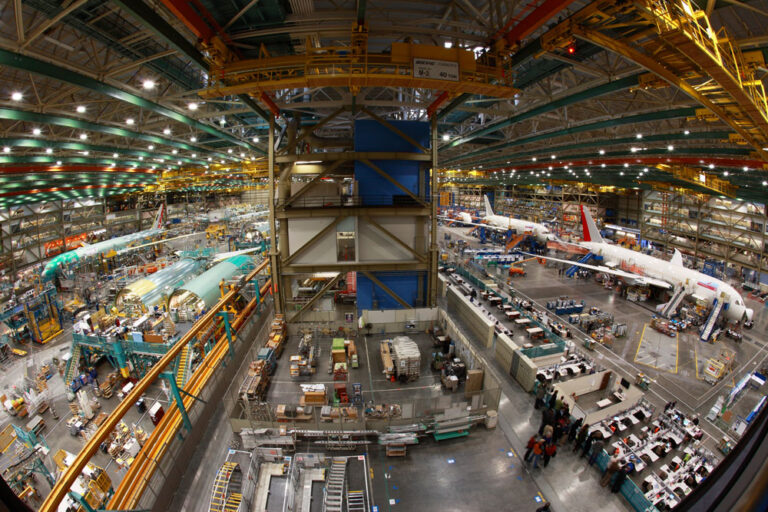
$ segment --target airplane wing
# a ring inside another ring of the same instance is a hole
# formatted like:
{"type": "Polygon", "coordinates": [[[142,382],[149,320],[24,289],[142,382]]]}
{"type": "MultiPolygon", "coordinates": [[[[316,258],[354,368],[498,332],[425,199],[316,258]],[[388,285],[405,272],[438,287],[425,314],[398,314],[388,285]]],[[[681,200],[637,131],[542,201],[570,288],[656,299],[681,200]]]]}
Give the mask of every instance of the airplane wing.
{"type": "Polygon", "coordinates": [[[206,232],[196,232],[198,233],[193,233],[179,236],[171,238],[164,239],[135,246],[125,248],[118,251],[117,252],[118,255],[125,254],[132,251],[142,248],[151,246],[179,239],[193,236],[198,235],[204,235],[206,232]]]}
{"type": "Polygon", "coordinates": [[[216,254],[211,261],[215,262],[219,262],[227,259],[231,257],[243,254],[260,251],[261,249],[260,247],[252,248],[216,254]]]}
{"type": "Polygon", "coordinates": [[[473,226],[484,227],[488,229],[504,232],[508,231],[510,229],[516,229],[512,227],[504,228],[488,224],[480,223],[465,222],[460,219],[453,218],[449,217],[439,216],[438,218],[445,220],[463,224],[465,226],[473,226]]]}
{"type": "Polygon", "coordinates": [[[610,268],[605,266],[592,265],[575,261],[568,260],[551,257],[532,254],[524,252],[520,253],[530,256],[559,262],[584,268],[633,280],[642,284],[646,284],[667,289],[672,289],[673,285],[665,281],[617,269],[610,268]]]}

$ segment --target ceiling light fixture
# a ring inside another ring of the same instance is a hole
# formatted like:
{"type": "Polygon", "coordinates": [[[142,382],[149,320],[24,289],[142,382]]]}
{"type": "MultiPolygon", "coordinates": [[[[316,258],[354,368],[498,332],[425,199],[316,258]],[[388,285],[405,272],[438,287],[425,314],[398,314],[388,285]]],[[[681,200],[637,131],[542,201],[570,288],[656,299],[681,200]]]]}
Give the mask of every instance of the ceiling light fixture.
{"type": "Polygon", "coordinates": [[[135,124],[135,120],[132,118],[127,118],[125,121],[127,125],[133,125],[135,124]]]}
{"type": "Polygon", "coordinates": [[[197,142],[197,138],[195,136],[191,136],[193,137],[190,137],[190,141],[194,143],[195,142],[197,142]]]}
{"type": "Polygon", "coordinates": [[[195,102],[190,102],[188,105],[188,109],[193,111],[198,109],[198,104],[195,102]]]}
{"type": "Polygon", "coordinates": [[[79,136],[80,140],[87,140],[88,136],[86,133],[81,133],[79,136]]]}
{"type": "Polygon", "coordinates": [[[76,112],[81,114],[86,112],[86,107],[82,105],[80,105],[76,107],[76,112]]]}
{"type": "Polygon", "coordinates": [[[153,80],[147,79],[142,82],[142,87],[146,90],[150,90],[154,88],[156,84],[153,80]]]}
{"type": "Polygon", "coordinates": [[[23,99],[23,95],[22,93],[17,91],[12,93],[11,98],[14,101],[20,101],[23,99]]]}
{"type": "Polygon", "coordinates": [[[52,154],[53,150],[52,148],[46,148],[46,151],[45,149],[46,154],[52,154]]]}
{"type": "Polygon", "coordinates": [[[163,131],[164,135],[171,135],[171,133],[172,133],[170,128],[165,128],[163,131]]]}

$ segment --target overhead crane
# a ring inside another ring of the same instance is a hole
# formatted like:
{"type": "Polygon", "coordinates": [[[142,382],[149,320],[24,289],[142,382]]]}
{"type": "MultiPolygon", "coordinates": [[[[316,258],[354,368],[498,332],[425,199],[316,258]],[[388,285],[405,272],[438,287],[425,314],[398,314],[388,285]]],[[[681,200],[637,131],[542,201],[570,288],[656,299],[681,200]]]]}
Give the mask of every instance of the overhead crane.
{"type": "MultiPolygon", "coordinates": [[[[714,32],[705,12],[694,7],[689,0],[639,0],[635,2],[619,3],[609,0],[598,0],[585,7],[541,36],[541,45],[544,50],[553,51],[569,47],[577,37],[619,54],[649,70],[665,81],[679,88],[735,130],[740,137],[750,145],[761,158],[768,160],[768,152],[764,148],[768,146],[768,103],[763,85],[754,72],[758,63],[753,54],[748,60],[735,43],[722,31],[714,32]]],[[[699,110],[698,116],[705,118],[699,110]]]]}

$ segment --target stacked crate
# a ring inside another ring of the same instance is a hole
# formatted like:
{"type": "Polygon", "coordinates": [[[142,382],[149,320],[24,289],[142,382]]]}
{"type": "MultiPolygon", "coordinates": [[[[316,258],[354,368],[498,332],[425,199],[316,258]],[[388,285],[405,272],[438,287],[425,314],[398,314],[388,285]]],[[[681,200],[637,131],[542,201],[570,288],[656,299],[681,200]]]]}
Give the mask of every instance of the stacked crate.
{"type": "Polygon", "coordinates": [[[402,380],[412,381],[418,379],[420,372],[420,364],[421,357],[419,349],[417,345],[413,340],[406,336],[398,336],[393,339],[392,348],[393,346],[393,357],[395,360],[398,378],[402,380]]]}

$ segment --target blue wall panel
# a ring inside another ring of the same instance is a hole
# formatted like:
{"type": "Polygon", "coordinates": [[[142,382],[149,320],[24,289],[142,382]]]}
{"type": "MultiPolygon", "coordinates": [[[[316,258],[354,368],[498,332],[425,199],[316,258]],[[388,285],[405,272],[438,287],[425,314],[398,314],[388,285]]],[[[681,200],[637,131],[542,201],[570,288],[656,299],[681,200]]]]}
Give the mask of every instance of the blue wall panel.
{"type": "MultiPolygon", "coordinates": [[[[418,148],[375,120],[360,120],[355,122],[354,150],[358,152],[421,152],[418,148]]],[[[362,162],[355,161],[355,177],[358,195],[364,205],[384,205],[401,204],[412,201],[404,192],[362,162]]],[[[412,193],[418,197],[420,190],[429,198],[429,172],[424,172],[424,183],[419,184],[419,168],[423,163],[405,160],[373,160],[372,162],[412,193]]],[[[358,273],[357,286],[357,310],[372,309],[402,309],[401,305],[364,275],[358,273]]],[[[418,273],[401,272],[393,273],[381,272],[374,274],[377,278],[410,305],[416,306],[419,294],[418,273]]],[[[389,121],[393,125],[423,146],[429,149],[430,139],[430,124],[425,122],[403,121],[389,121]]],[[[427,279],[423,279],[422,297],[425,297],[427,279]]]]}
{"type": "MultiPolygon", "coordinates": [[[[419,152],[418,148],[375,120],[360,120],[355,122],[354,150],[358,152],[419,152]]],[[[404,192],[362,162],[355,161],[355,177],[357,181],[358,193],[364,204],[375,205],[392,205],[392,196],[405,196],[404,192]]],[[[372,162],[412,193],[418,196],[419,188],[418,178],[419,162],[403,160],[373,160],[372,162]]],[[[406,121],[393,121],[390,123],[425,147],[429,147],[430,123],[406,121]]],[[[425,182],[422,186],[428,195],[428,177],[425,177],[425,182]]]]}
{"type": "MultiPolygon", "coordinates": [[[[362,274],[358,273],[357,284],[357,304],[358,310],[375,309],[385,310],[390,309],[402,309],[401,305],[385,291],[379,287],[372,281],[362,274]]],[[[418,297],[418,278],[416,273],[409,273],[401,272],[395,274],[391,273],[381,272],[372,274],[410,305],[415,305],[418,297]]]]}

